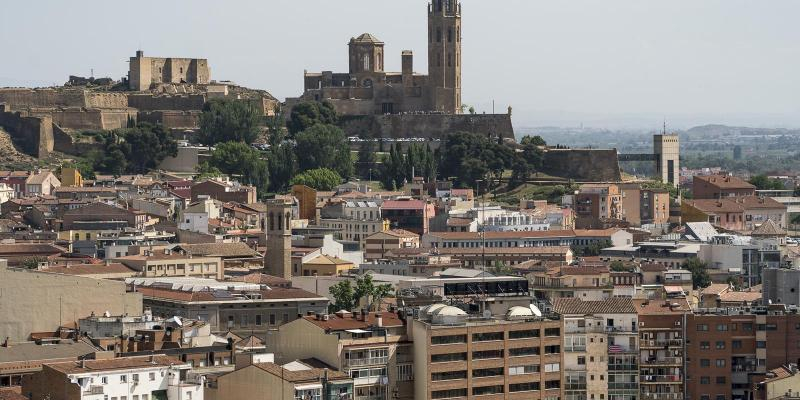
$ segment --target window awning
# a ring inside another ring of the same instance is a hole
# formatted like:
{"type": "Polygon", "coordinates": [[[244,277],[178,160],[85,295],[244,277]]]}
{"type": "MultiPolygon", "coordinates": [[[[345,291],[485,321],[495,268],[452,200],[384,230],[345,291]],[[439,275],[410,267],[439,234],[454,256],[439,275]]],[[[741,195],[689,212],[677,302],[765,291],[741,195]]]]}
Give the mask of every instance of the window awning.
{"type": "Polygon", "coordinates": [[[371,331],[368,331],[360,329],[349,329],[345,331],[351,333],[368,333],[371,331]]]}

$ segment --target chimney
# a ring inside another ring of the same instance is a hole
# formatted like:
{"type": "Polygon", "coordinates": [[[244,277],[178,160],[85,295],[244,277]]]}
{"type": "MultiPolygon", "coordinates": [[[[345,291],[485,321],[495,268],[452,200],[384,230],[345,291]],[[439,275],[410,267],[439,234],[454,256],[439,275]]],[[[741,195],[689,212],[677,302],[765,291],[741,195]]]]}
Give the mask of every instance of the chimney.
{"type": "Polygon", "coordinates": [[[382,328],[383,326],[383,322],[381,313],[376,313],[375,315],[376,321],[376,326],[382,328]]]}
{"type": "Polygon", "coordinates": [[[366,322],[367,315],[367,311],[366,308],[362,308],[361,311],[361,321],[365,321],[366,322]]]}
{"type": "Polygon", "coordinates": [[[83,369],[87,366],[85,366],[85,361],[86,360],[82,359],[80,361],[80,368],[83,369]]]}

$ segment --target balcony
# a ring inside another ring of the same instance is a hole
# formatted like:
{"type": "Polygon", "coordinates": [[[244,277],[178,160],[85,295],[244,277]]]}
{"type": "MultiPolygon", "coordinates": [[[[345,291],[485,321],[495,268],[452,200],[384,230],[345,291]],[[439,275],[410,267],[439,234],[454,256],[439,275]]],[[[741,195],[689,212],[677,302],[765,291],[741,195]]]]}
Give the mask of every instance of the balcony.
{"type": "Polygon", "coordinates": [[[683,347],[683,339],[660,339],[654,340],[652,339],[648,340],[644,339],[640,341],[640,348],[654,348],[677,347],[683,347]]]}
{"type": "Polygon", "coordinates": [[[564,347],[564,352],[582,352],[586,351],[586,346],[584,345],[574,345],[570,347],[564,347]]]}
{"type": "Polygon", "coordinates": [[[104,387],[100,385],[91,385],[88,390],[84,392],[84,395],[100,395],[104,394],[104,387]]]}
{"type": "Polygon", "coordinates": [[[678,383],[682,382],[682,377],[679,375],[642,375],[641,378],[641,384],[658,383],[678,383]]]}
{"type": "Polygon", "coordinates": [[[638,390],[639,388],[639,383],[631,382],[609,382],[608,385],[608,389],[609,391],[616,390],[638,390]]]}
{"type": "Polygon", "coordinates": [[[684,393],[680,392],[674,393],[641,393],[640,399],[643,400],[684,400],[684,393]]]}
{"type": "Polygon", "coordinates": [[[383,395],[357,395],[353,396],[353,400],[386,400],[386,396],[382,394],[383,395]]]}
{"type": "Polygon", "coordinates": [[[660,365],[679,366],[683,364],[683,358],[679,357],[663,357],[661,358],[654,358],[642,359],[641,362],[642,366],[649,365],[660,365]]]}
{"type": "Polygon", "coordinates": [[[564,384],[564,389],[567,390],[586,390],[587,386],[586,382],[568,382],[564,384]]]}
{"type": "Polygon", "coordinates": [[[609,345],[608,348],[608,353],[616,355],[621,354],[639,354],[638,350],[630,348],[624,348],[618,345],[609,345]]]}
{"type": "Polygon", "coordinates": [[[383,365],[387,364],[388,360],[388,356],[383,357],[363,358],[357,358],[355,359],[351,358],[345,360],[345,365],[348,367],[373,366],[374,365],[383,365]]]}
{"type": "Polygon", "coordinates": [[[608,364],[608,370],[611,371],[638,371],[638,366],[635,364],[608,364]]]}

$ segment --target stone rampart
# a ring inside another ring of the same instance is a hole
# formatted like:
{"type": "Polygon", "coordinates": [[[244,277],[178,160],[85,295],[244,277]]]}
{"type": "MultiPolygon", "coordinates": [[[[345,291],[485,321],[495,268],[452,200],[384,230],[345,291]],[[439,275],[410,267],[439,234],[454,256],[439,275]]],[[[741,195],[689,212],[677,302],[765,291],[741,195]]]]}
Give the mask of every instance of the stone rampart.
{"type": "Polygon", "coordinates": [[[11,136],[13,143],[25,153],[35,157],[44,158],[48,156],[53,150],[54,141],[53,136],[53,125],[51,117],[47,116],[36,117],[24,116],[17,112],[0,112],[0,125],[11,136]]]}
{"type": "Polygon", "coordinates": [[[544,155],[542,171],[549,175],[581,181],[596,182],[621,181],[621,176],[616,149],[547,149],[544,155]]]}
{"type": "Polygon", "coordinates": [[[156,96],[149,94],[128,94],[128,106],[141,111],[176,110],[181,111],[202,110],[206,100],[206,96],[202,94],[172,95],[164,95],[156,96]]]}
{"type": "Polygon", "coordinates": [[[340,125],[348,136],[359,136],[365,138],[415,138],[442,139],[449,133],[463,131],[479,133],[514,140],[514,132],[510,114],[388,114],[386,115],[344,116],[340,118],[340,125]]]}

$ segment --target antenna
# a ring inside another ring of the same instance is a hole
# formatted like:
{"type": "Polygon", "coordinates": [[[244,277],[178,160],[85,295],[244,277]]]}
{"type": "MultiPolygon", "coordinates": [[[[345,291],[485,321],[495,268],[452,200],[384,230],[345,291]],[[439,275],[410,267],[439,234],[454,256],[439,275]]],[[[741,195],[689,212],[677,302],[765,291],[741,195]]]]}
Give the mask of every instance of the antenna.
{"type": "Polygon", "coordinates": [[[666,120],[664,117],[663,124],[663,129],[662,134],[666,135],[666,120]]]}

